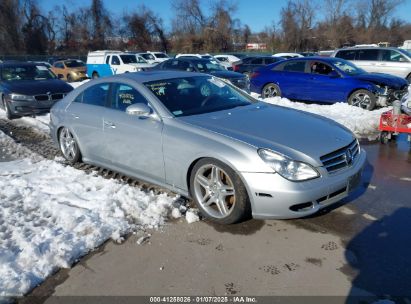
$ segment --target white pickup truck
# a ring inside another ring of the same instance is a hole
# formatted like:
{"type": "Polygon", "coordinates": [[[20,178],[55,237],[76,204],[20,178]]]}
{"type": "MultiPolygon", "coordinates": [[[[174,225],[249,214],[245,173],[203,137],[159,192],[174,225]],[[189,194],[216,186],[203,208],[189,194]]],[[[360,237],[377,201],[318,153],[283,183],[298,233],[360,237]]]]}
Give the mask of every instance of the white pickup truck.
{"type": "Polygon", "coordinates": [[[132,72],[144,71],[144,70],[152,68],[154,65],[150,64],[141,57],[133,53],[130,53],[118,51],[94,51],[88,53],[87,60],[87,73],[88,77],[92,78],[96,78],[118,74],[132,72]]]}

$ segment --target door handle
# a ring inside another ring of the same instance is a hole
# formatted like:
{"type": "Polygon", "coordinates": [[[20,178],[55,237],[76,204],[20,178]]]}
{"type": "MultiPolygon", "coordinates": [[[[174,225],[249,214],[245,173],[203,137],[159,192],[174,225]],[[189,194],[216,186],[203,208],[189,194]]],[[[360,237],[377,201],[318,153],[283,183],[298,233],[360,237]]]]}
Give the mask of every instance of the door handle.
{"type": "Polygon", "coordinates": [[[109,121],[104,121],[104,124],[106,127],[113,128],[113,129],[116,128],[116,125],[113,123],[109,121]]]}
{"type": "Polygon", "coordinates": [[[79,119],[80,117],[76,114],[72,114],[72,117],[75,119],[79,119]]]}

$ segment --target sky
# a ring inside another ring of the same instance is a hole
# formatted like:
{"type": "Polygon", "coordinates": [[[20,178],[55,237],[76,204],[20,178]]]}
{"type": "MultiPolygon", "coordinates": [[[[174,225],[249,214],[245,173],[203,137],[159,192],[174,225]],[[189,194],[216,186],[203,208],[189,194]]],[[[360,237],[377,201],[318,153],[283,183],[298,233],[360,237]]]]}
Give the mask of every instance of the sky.
{"type": "MultiPolygon", "coordinates": [[[[242,24],[248,24],[253,32],[257,32],[263,30],[265,26],[270,26],[274,22],[277,27],[280,19],[281,8],[286,5],[287,0],[233,0],[234,3],[237,3],[237,10],[232,17],[241,19],[242,24]]],[[[172,0],[104,0],[105,7],[115,15],[119,17],[123,13],[137,8],[143,4],[151,9],[163,19],[166,26],[170,26],[170,22],[174,14],[171,4],[172,0]]],[[[410,22],[411,0],[405,0],[403,4],[398,7],[394,16],[409,22],[410,22]]],[[[90,5],[91,0],[64,0],[66,7],[74,9],[76,8],[90,5]]],[[[63,4],[61,0],[38,0],[38,2],[46,11],[51,10],[54,6],[63,4]]],[[[213,0],[202,0],[205,6],[213,0]]],[[[313,0],[321,6],[323,0],[313,0]]]]}

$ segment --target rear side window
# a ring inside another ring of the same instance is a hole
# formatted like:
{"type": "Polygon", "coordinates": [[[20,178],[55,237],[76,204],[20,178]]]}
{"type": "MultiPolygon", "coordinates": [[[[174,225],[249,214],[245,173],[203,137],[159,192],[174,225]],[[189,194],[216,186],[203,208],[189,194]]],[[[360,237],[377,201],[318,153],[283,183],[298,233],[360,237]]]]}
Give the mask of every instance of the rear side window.
{"type": "Polygon", "coordinates": [[[263,58],[256,58],[252,60],[251,60],[250,64],[261,64],[259,65],[263,64],[263,58]]]}
{"type": "Polygon", "coordinates": [[[271,58],[265,58],[265,64],[269,64],[274,63],[280,60],[276,59],[278,58],[273,57],[271,58]]]}
{"type": "Polygon", "coordinates": [[[292,62],[288,62],[283,65],[283,71],[296,72],[305,72],[305,61],[290,61],[292,62]]]}
{"type": "Polygon", "coordinates": [[[376,61],[378,60],[379,50],[377,49],[366,49],[362,50],[358,50],[358,55],[356,59],[356,60],[371,61],[376,61]]]}
{"type": "Polygon", "coordinates": [[[82,93],[75,98],[74,102],[77,102],[91,105],[100,106],[105,106],[109,90],[109,84],[99,84],[91,87],[82,92],[82,93]]]}
{"type": "Polygon", "coordinates": [[[125,112],[127,107],[133,104],[137,103],[141,103],[148,104],[147,100],[133,87],[129,85],[123,84],[114,84],[112,89],[112,93],[110,107],[113,109],[119,110],[125,112]]]}
{"type": "Polygon", "coordinates": [[[343,51],[338,51],[335,57],[341,58],[347,60],[355,60],[356,54],[356,50],[341,50],[343,51]]]}

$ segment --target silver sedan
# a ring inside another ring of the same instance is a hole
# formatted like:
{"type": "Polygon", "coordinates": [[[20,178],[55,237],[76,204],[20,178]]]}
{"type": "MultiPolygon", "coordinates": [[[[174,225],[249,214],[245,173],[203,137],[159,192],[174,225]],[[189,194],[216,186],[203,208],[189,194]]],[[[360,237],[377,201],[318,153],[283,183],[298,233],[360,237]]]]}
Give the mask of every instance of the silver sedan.
{"type": "Polygon", "coordinates": [[[230,84],[212,76],[196,73],[156,71],[131,73],[90,81],[72,92],[52,108],[50,127],[52,136],[66,159],[72,163],[81,161],[99,166],[156,184],[193,199],[204,216],[216,222],[227,224],[236,222],[251,214],[255,218],[293,218],[307,216],[347,196],[359,184],[366,155],[351,132],[335,122],[312,114],[259,102],[230,84]]]}

